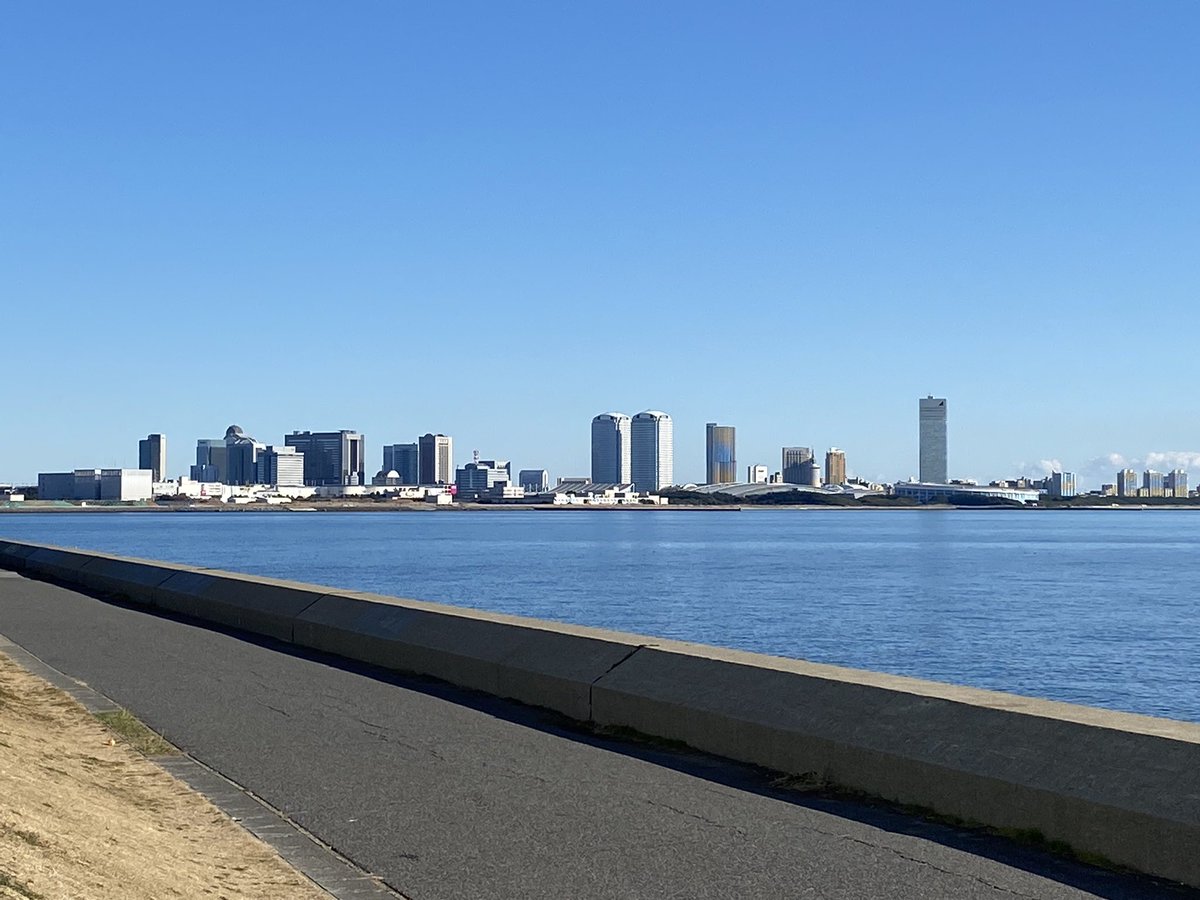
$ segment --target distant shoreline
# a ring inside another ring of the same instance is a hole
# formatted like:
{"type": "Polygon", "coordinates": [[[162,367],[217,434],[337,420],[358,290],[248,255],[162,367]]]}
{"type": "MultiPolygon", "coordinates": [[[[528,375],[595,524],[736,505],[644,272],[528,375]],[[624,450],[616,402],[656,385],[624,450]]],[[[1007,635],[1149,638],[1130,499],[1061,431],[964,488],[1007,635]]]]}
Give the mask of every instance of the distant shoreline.
{"type": "Polygon", "coordinates": [[[161,505],[120,506],[116,505],[54,506],[20,505],[0,506],[0,515],[61,514],[140,514],[163,513],[198,514],[354,512],[359,513],[458,513],[468,511],[586,512],[590,511],[687,512],[749,512],[775,510],[810,511],[826,510],[852,512],[867,511],[897,511],[994,510],[1038,512],[1055,512],[1064,510],[1113,511],[1200,510],[1200,504],[1105,504],[1048,507],[1044,506],[1023,507],[932,504],[897,506],[811,504],[789,505],[756,504],[734,505],[578,505],[461,503],[449,507],[417,502],[393,504],[321,502],[317,504],[304,503],[273,505],[259,504],[161,505]]]}

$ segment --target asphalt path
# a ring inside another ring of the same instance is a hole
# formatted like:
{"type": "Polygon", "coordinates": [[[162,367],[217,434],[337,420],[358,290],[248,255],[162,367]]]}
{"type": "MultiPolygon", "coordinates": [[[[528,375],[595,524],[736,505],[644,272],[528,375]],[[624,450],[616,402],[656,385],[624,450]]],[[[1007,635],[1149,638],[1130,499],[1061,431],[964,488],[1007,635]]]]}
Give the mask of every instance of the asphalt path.
{"type": "Polygon", "coordinates": [[[768,773],[704,756],[594,735],[543,712],[421,679],[407,678],[125,606],[41,582],[0,572],[0,632],[45,661],[124,705],[182,749],[259,796],[321,839],[413,900],[473,898],[992,898],[1135,898],[1199,896],[1162,883],[1072,863],[1002,839],[920,820],[886,808],[776,787],[768,773]]]}

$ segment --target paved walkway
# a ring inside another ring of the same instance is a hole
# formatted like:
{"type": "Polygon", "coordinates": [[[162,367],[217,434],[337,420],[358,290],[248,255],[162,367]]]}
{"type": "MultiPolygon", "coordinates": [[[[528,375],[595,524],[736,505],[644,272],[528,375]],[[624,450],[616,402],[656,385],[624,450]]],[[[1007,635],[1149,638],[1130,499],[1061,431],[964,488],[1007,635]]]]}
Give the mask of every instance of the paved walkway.
{"type": "Polygon", "coordinates": [[[595,738],[530,709],[416,679],[401,678],[115,605],[54,586],[0,572],[0,632],[53,666],[89,684],[128,708],[182,749],[260,796],[346,856],[414,900],[445,898],[762,898],[1138,898],[1197,896],[1156,883],[1070,863],[1001,841],[923,822],[863,805],[775,790],[760,772],[721,761],[595,738]]]}

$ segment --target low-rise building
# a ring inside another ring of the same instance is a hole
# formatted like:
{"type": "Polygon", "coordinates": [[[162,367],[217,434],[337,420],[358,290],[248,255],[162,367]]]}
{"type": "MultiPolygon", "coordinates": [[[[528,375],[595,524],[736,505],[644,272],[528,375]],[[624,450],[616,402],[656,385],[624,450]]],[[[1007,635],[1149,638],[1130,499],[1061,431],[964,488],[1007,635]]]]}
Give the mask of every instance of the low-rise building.
{"type": "Polygon", "coordinates": [[[150,469],[102,469],[99,476],[100,501],[125,502],[151,500],[153,495],[154,472],[150,469]]]}
{"type": "Polygon", "coordinates": [[[75,477],[73,472],[57,472],[55,473],[39,473],[37,487],[38,499],[50,501],[73,500],[75,492],[75,477]]]}
{"type": "Polygon", "coordinates": [[[460,501],[471,501],[490,491],[495,487],[511,483],[511,462],[505,461],[478,459],[456,470],[455,482],[457,489],[456,498],[460,501]]]}
{"type": "Polygon", "coordinates": [[[768,475],[768,466],[761,464],[747,466],[747,483],[767,483],[768,475]]]}
{"type": "Polygon", "coordinates": [[[520,487],[527,493],[543,493],[550,489],[548,471],[544,469],[526,469],[519,472],[518,481],[520,487]]]}
{"type": "Polygon", "coordinates": [[[1037,503],[1041,493],[1035,489],[1014,488],[999,486],[983,486],[961,483],[942,484],[938,483],[908,482],[899,482],[894,485],[892,491],[895,496],[913,499],[920,503],[944,503],[953,504],[968,498],[986,498],[1012,500],[1024,504],[1037,503]]]}

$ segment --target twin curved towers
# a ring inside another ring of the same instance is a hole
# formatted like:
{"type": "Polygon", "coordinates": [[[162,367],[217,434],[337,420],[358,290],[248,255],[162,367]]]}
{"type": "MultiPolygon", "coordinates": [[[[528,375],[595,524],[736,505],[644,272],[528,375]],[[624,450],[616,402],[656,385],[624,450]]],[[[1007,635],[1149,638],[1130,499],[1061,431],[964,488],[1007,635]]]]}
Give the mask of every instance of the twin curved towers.
{"type": "Polygon", "coordinates": [[[637,491],[654,492],[674,483],[673,466],[673,424],[670,415],[656,410],[648,410],[631,417],[623,413],[611,412],[598,415],[592,420],[591,433],[592,464],[591,481],[604,484],[633,484],[637,491]]]}

